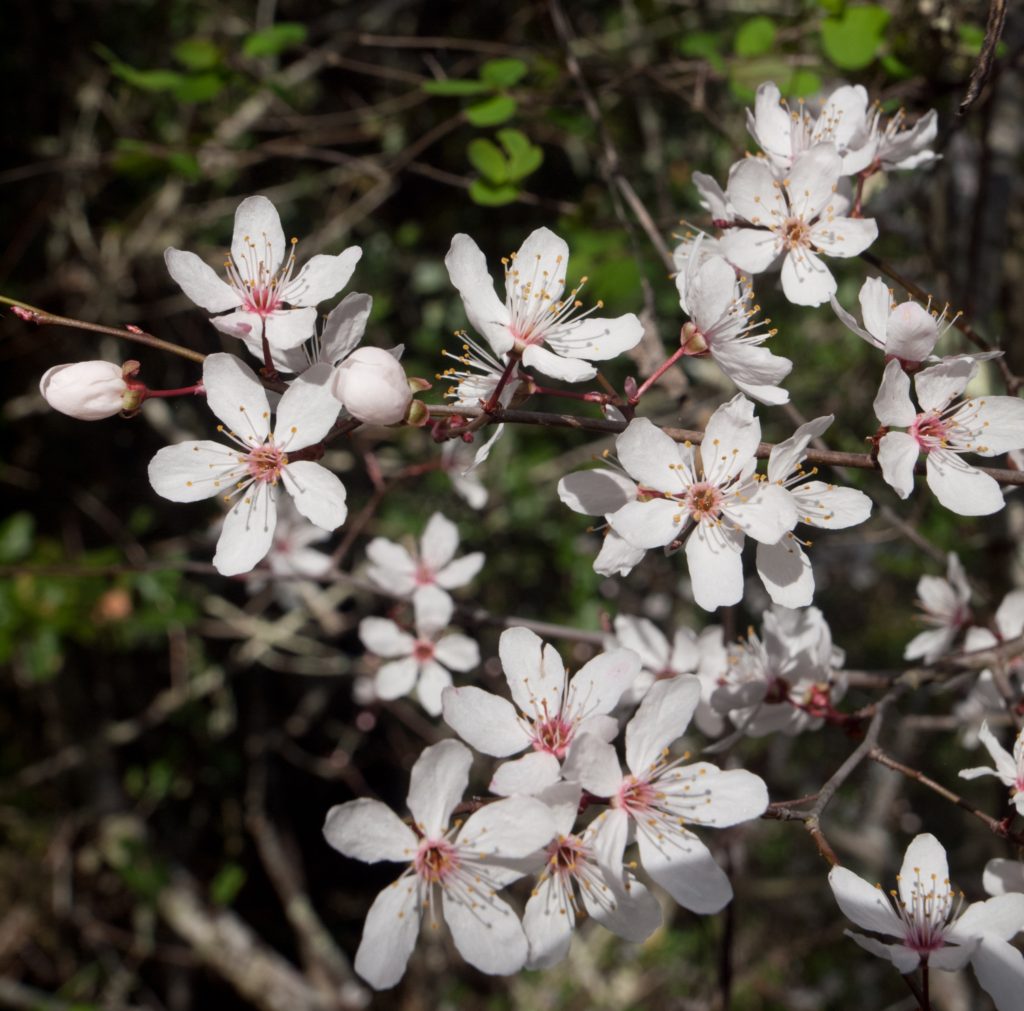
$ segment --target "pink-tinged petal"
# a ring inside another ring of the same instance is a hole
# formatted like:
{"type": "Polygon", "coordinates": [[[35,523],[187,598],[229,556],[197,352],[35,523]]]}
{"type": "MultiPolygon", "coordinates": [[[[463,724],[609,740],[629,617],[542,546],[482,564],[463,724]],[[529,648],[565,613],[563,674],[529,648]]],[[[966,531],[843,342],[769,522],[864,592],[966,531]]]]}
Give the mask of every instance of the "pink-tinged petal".
{"type": "Polygon", "coordinates": [[[321,302],[334,297],[348,282],[362,254],[361,247],[353,246],[336,255],[318,254],[310,259],[299,272],[282,290],[280,294],[283,301],[298,307],[315,307],[321,302]]]}
{"type": "Polygon", "coordinates": [[[512,704],[506,700],[476,687],[447,688],[442,696],[442,711],[445,722],[465,741],[476,750],[491,756],[503,758],[517,753],[529,746],[531,738],[522,725],[512,704]]]}
{"type": "Polygon", "coordinates": [[[369,616],[360,621],[358,633],[360,639],[367,650],[383,658],[406,657],[411,654],[415,644],[414,637],[402,629],[393,621],[384,618],[369,616]]]}
{"type": "Polygon", "coordinates": [[[1017,893],[1024,892],[1024,865],[1018,860],[996,858],[989,861],[985,866],[983,874],[983,886],[986,892],[994,896],[1009,893],[1017,893]]]}
{"type": "MultiPolygon", "coordinates": [[[[761,159],[749,158],[734,165],[730,171],[726,194],[738,216],[753,224],[772,228],[788,216],[780,184],[775,179],[767,163],[761,159]]],[[[730,254],[726,253],[728,260],[735,262],[730,254]]],[[[736,234],[730,230],[727,235],[736,234]]]]}
{"type": "Polygon", "coordinates": [[[645,668],[656,673],[669,666],[671,648],[667,639],[652,621],[646,618],[620,615],[614,619],[615,637],[619,644],[637,654],[645,668]]]}
{"type": "Polygon", "coordinates": [[[968,400],[956,410],[955,420],[964,419],[980,434],[979,442],[969,448],[983,456],[992,456],[1024,447],[1024,400],[1017,397],[1001,396],[992,396],[968,400]]]}
{"type": "Polygon", "coordinates": [[[880,423],[887,426],[908,427],[912,424],[917,416],[917,412],[910,397],[910,379],[898,361],[892,360],[886,365],[880,387],[873,403],[874,412],[880,423]]]}
{"type": "Polygon", "coordinates": [[[523,352],[522,363],[539,371],[544,375],[567,382],[579,382],[589,380],[597,374],[597,370],[586,362],[578,359],[562,357],[537,344],[530,344],[523,352]]]}
{"type": "Polygon", "coordinates": [[[917,968],[921,960],[917,951],[902,944],[886,944],[874,938],[869,937],[847,930],[844,934],[865,950],[891,962],[901,974],[905,975],[917,968]]]}
{"type": "Polygon", "coordinates": [[[480,654],[479,647],[476,641],[462,634],[452,634],[439,639],[435,648],[435,656],[437,660],[451,670],[462,672],[467,672],[480,664],[480,654]]]}
{"type": "Polygon", "coordinates": [[[422,666],[416,686],[416,696],[421,705],[430,716],[437,717],[441,715],[442,709],[442,697],[445,690],[452,686],[452,678],[449,670],[434,660],[427,660],[422,666]]]}
{"type": "Polygon", "coordinates": [[[322,440],[332,427],[342,407],[331,391],[332,368],[324,362],[312,366],[292,381],[278,405],[274,433],[276,442],[290,452],[310,446],[322,440]]]}
{"type": "Polygon", "coordinates": [[[687,540],[685,549],[695,602],[705,610],[710,611],[739,602],[743,594],[743,573],[740,555],[744,538],[741,532],[709,522],[700,522],[687,540]]]}
{"type": "Polygon", "coordinates": [[[776,543],[798,523],[797,507],[791,494],[779,485],[758,482],[740,490],[728,498],[723,507],[723,513],[742,533],[762,543],[776,543]]]}
{"type": "MultiPolygon", "coordinates": [[[[501,861],[521,860],[535,854],[552,840],[557,831],[553,811],[541,800],[528,797],[515,797],[484,806],[470,816],[456,838],[456,845],[478,855],[485,854],[490,859],[501,861]]],[[[516,879],[505,877],[506,882],[516,879]]]]}
{"type": "Polygon", "coordinates": [[[372,307],[372,297],[366,294],[350,293],[330,312],[325,320],[320,340],[320,360],[335,366],[351,353],[362,339],[372,307]]]}
{"type": "Polygon", "coordinates": [[[831,485],[818,481],[810,481],[794,487],[791,491],[801,522],[824,529],[844,529],[863,522],[869,518],[872,508],[872,500],[859,490],[831,485]]]}
{"type": "Polygon", "coordinates": [[[985,936],[971,958],[973,969],[980,985],[992,999],[998,1011],[1019,1011],[1021,1004],[1021,995],[1024,990],[1024,955],[1014,946],[1001,939],[985,936]]]}
{"type": "Polygon", "coordinates": [[[312,523],[324,530],[334,530],[343,524],[347,517],[346,490],[338,477],[320,464],[309,461],[300,461],[289,463],[282,473],[282,483],[291,496],[298,511],[312,523]]]}
{"type": "Polygon", "coordinates": [[[882,889],[869,883],[845,867],[837,866],[830,871],[828,881],[840,909],[847,918],[859,927],[890,936],[903,938],[904,926],[882,889]]]}
{"type": "Polygon", "coordinates": [[[270,431],[270,409],[265,390],[252,370],[233,354],[216,353],[206,357],[203,367],[203,380],[209,408],[229,429],[250,445],[257,446],[264,443],[270,431]]]}
{"type": "Polygon", "coordinates": [[[382,700],[389,701],[406,696],[412,691],[416,684],[419,673],[419,664],[412,656],[408,656],[383,664],[377,672],[374,683],[374,689],[378,698],[382,700]]]}
{"type": "Polygon", "coordinates": [[[225,515],[213,562],[215,568],[221,575],[228,576],[241,574],[251,571],[270,550],[276,525],[276,496],[274,490],[265,485],[253,484],[242,494],[235,499],[235,504],[225,515]]]}
{"type": "Polygon", "coordinates": [[[634,775],[642,775],[661,758],[662,752],[685,732],[701,696],[701,687],[698,679],[690,675],[681,675],[675,678],[656,682],[650,689],[627,726],[625,736],[625,753],[627,766],[634,775]]]}
{"type": "Polygon", "coordinates": [[[459,741],[446,740],[425,748],[411,770],[407,804],[416,824],[428,839],[435,839],[445,832],[452,812],[465,793],[473,758],[469,749],[459,741]]]}
{"type": "Polygon", "coordinates": [[[791,249],[783,261],[781,275],[782,288],[787,299],[794,304],[806,306],[817,306],[829,301],[837,289],[836,281],[823,260],[807,248],[791,249]]]}
{"type": "Polygon", "coordinates": [[[796,158],[784,184],[792,212],[806,221],[810,221],[822,211],[833,195],[841,173],[841,160],[833,144],[817,144],[796,158]]]}
{"type": "Polygon", "coordinates": [[[467,317],[472,327],[490,343],[496,354],[500,355],[511,350],[515,341],[508,328],[510,316],[507,308],[495,293],[492,280],[487,268],[485,256],[472,238],[464,234],[457,234],[453,238],[445,263],[451,282],[462,298],[467,317]]]}
{"type": "Polygon", "coordinates": [[[878,238],[878,226],[874,219],[836,217],[827,220],[823,219],[813,225],[810,230],[810,241],[816,249],[830,256],[842,258],[853,257],[864,251],[878,238]]]}
{"type": "Polygon", "coordinates": [[[990,476],[968,464],[958,455],[946,450],[932,450],[926,458],[926,479],[930,489],[944,507],[960,515],[967,516],[989,515],[1001,510],[1005,503],[999,484],[990,476]]]}
{"type": "Polygon", "coordinates": [[[592,361],[611,359],[636,346],[643,337],[644,329],[638,317],[631,313],[615,318],[601,318],[589,317],[546,334],[545,341],[557,354],[568,358],[592,361]]]}
{"type": "Polygon", "coordinates": [[[996,896],[985,901],[972,903],[955,922],[947,933],[947,937],[962,943],[977,937],[995,937],[1005,941],[1009,940],[1024,928],[1024,894],[1014,892],[996,896]]]}
{"type": "Polygon", "coordinates": [[[457,550],[459,543],[459,535],[457,526],[440,513],[435,511],[430,517],[421,537],[420,544],[421,559],[429,569],[435,572],[451,561],[457,550]]]}
{"type": "Polygon", "coordinates": [[[475,578],[485,563],[485,555],[481,552],[473,552],[453,561],[437,572],[435,579],[438,585],[443,588],[449,590],[465,586],[475,578]]]}
{"type": "Polygon", "coordinates": [[[389,989],[398,983],[404,973],[419,933],[421,913],[416,876],[409,875],[400,878],[379,893],[367,914],[360,944],[354,963],[356,973],[376,990],[389,989]]]}
{"type": "MultiPolygon", "coordinates": [[[[922,362],[931,354],[938,339],[938,327],[935,318],[921,306],[916,303],[908,301],[895,306],[888,320],[885,348],[886,352],[906,361],[922,362]]],[[[890,297],[887,289],[885,294],[890,297]]]]}
{"type": "Polygon", "coordinates": [[[726,828],[761,817],[767,807],[769,799],[766,785],[760,777],[741,769],[721,770],[712,764],[701,762],[679,767],[659,780],[659,788],[668,793],[680,793],[688,784],[690,796],[703,796],[703,801],[687,819],[688,823],[719,828],[726,828]]]}
{"type": "Polygon", "coordinates": [[[878,460],[884,478],[902,500],[908,498],[914,487],[914,469],[921,449],[913,437],[903,432],[888,432],[879,442],[878,460]]]}
{"type": "Polygon", "coordinates": [[[627,576],[643,558],[646,549],[636,547],[609,529],[604,536],[601,547],[593,563],[594,571],[600,575],[611,576],[627,576]]]}
{"type": "Polygon", "coordinates": [[[614,746],[594,735],[585,734],[578,737],[573,741],[563,767],[563,777],[570,781],[577,782],[586,790],[595,796],[607,798],[615,794],[622,782],[622,773],[614,746]]]}
{"type": "Polygon", "coordinates": [[[564,288],[569,256],[569,250],[566,242],[545,226],[532,231],[516,253],[510,269],[518,272],[519,285],[530,284],[532,293],[545,291],[552,302],[556,302],[560,297],[564,288]]]}
{"type": "Polygon", "coordinates": [[[454,604],[450,596],[444,591],[435,586],[426,586],[418,589],[413,596],[414,622],[417,634],[422,637],[435,638],[450,622],[454,609],[454,604]]]}
{"type": "Polygon", "coordinates": [[[497,768],[488,787],[491,792],[500,796],[509,797],[517,795],[535,795],[558,782],[561,770],[559,760],[552,754],[547,752],[533,751],[514,761],[506,762],[497,768]]]}
{"type": "Polygon", "coordinates": [[[646,502],[631,502],[607,517],[614,531],[636,548],[648,549],[667,545],[676,538],[687,521],[688,515],[680,503],[664,499],[656,499],[646,502]]]}
{"type": "Polygon", "coordinates": [[[323,828],[324,837],[332,847],[349,857],[369,863],[384,861],[411,862],[415,855],[418,843],[415,834],[391,809],[379,801],[368,799],[360,799],[332,807],[328,813],[323,828]]]}
{"type": "Polygon", "coordinates": [[[688,481],[692,481],[692,467],[686,467],[681,473],[678,467],[686,454],[681,453],[679,445],[661,429],[645,418],[635,418],[616,439],[616,452],[623,467],[632,477],[647,487],[674,493],[684,491],[686,485],[679,479],[682,472],[688,481]]]}
{"type": "Polygon", "coordinates": [[[208,265],[194,253],[168,248],[164,254],[165,263],[171,276],[191,301],[210,312],[218,313],[243,305],[243,298],[208,265]]]}
{"type": "Polygon", "coordinates": [[[927,893],[935,887],[934,882],[941,886],[949,880],[948,864],[945,849],[931,833],[921,833],[912,840],[906,851],[898,880],[898,888],[901,902],[908,907],[913,906],[915,891],[922,889],[927,893]]]}
{"type": "Polygon", "coordinates": [[[564,960],[570,948],[575,919],[573,903],[565,896],[560,875],[552,874],[540,881],[526,905],[522,923],[529,945],[530,955],[525,967],[536,970],[549,968],[564,960]]]}
{"type": "Polygon", "coordinates": [[[760,228],[731,228],[720,241],[720,251],[727,260],[742,271],[755,274],[768,270],[776,260],[782,250],[780,243],[773,231],[760,228]]]}
{"type": "Polygon", "coordinates": [[[924,411],[942,411],[957,397],[962,393],[977,371],[978,363],[967,356],[947,360],[923,370],[915,376],[915,385],[918,401],[924,411]]]}
{"type": "Polygon", "coordinates": [[[775,355],[765,347],[742,343],[725,341],[712,344],[710,350],[711,356],[723,371],[742,392],[761,403],[775,405],[789,402],[789,393],[778,385],[792,371],[792,363],[789,359],[775,355]]]}
{"type": "Polygon", "coordinates": [[[316,308],[277,309],[265,318],[265,335],[272,351],[287,351],[298,347],[314,335],[317,316],[316,308]]]}
{"type": "Polygon", "coordinates": [[[533,714],[535,702],[539,702],[555,695],[555,688],[549,681],[542,660],[543,643],[540,637],[525,627],[514,627],[503,632],[499,639],[499,656],[513,700],[520,711],[529,714],[533,714]]]}
{"type": "Polygon", "coordinates": [[[637,838],[641,865],[652,879],[669,893],[678,904],[691,911],[702,914],[716,913],[731,901],[733,892],[730,881],[704,844],[694,834],[682,829],[670,836],[652,836],[639,825],[637,838]]]}
{"type": "Polygon", "coordinates": [[[528,952],[528,944],[518,916],[504,900],[492,894],[485,894],[472,900],[463,893],[447,889],[443,893],[444,917],[451,931],[455,946],[465,961],[482,972],[494,975],[507,975],[517,972],[525,963],[528,952]]]}
{"type": "Polygon", "coordinates": [[[239,476],[239,451],[208,440],[182,442],[162,449],[149,461],[148,476],[153,489],[161,496],[175,502],[196,502],[230,490],[239,476]]]}
{"type": "Polygon", "coordinates": [[[796,538],[789,534],[774,545],[758,544],[756,558],[757,571],[773,603],[790,608],[804,607],[811,603],[815,587],[813,571],[809,559],[796,538]]]}
{"type": "Polygon", "coordinates": [[[621,696],[635,679],[640,669],[640,656],[628,649],[617,649],[597,655],[586,663],[571,679],[565,710],[576,716],[584,715],[589,716],[610,713],[618,703],[621,696]]]}
{"type": "Polygon", "coordinates": [[[235,214],[231,256],[236,268],[244,280],[255,281],[260,279],[260,265],[264,278],[276,275],[284,260],[287,245],[278,212],[270,200],[263,196],[253,196],[242,201],[235,214]]]}
{"type": "Polygon", "coordinates": [[[637,497],[637,485],[619,472],[603,469],[571,473],[559,481],[557,489],[560,500],[573,511],[586,515],[597,516],[614,512],[637,497]]]}
{"type": "Polygon", "coordinates": [[[371,564],[367,571],[367,575],[375,585],[388,590],[400,596],[406,596],[412,593],[417,584],[415,580],[416,564],[408,552],[403,546],[381,537],[377,537],[370,541],[366,548],[366,555],[371,564]]]}

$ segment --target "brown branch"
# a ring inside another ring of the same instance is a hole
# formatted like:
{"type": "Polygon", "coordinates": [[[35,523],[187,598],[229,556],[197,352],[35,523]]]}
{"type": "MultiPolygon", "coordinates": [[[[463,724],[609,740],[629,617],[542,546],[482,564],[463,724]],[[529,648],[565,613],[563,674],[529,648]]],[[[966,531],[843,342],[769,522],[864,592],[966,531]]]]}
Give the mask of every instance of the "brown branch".
{"type": "Polygon", "coordinates": [[[975,103],[983,87],[990,77],[996,50],[1005,24],[1007,9],[1006,0],[991,0],[987,19],[986,32],[979,58],[970,78],[967,91],[957,111],[957,117],[963,117],[975,103]]]}

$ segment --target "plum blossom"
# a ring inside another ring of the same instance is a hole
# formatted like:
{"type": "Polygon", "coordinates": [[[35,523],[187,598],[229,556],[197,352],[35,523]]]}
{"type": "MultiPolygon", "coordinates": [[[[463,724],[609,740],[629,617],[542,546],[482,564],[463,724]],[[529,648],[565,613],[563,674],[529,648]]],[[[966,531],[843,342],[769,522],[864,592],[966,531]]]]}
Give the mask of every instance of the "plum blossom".
{"type": "Polygon", "coordinates": [[[778,386],[792,369],[792,361],[775,355],[761,345],[776,331],[762,329],[756,318],[759,307],[753,304],[753,288],[742,278],[738,278],[732,266],[723,258],[714,256],[704,259],[694,254],[676,278],[681,307],[691,320],[683,326],[680,339],[685,354],[690,356],[709,355],[739,389],[753,399],[766,404],[788,403],[789,394],[778,386]]]}
{"type": "Polygon", "coordinates": [[[149,478],[155,492],[174,502],[192,502],[219,495],[232,506],[226,513],[213,564],[223,576],[249,572],[271,549],[277,522],[278,485],[283,486],[302,515],[325,531],[335,530],[347,517],[346,492],[338,477],[311,459],[301,459],[302,451],[319,443],[330,430],[341,407],[328,388],[330,367],[317,364],[294,380],[280,400],[273,429],[270,424],[271,413],[266,392],[253,372],[233,355],[218,353],[206,357],[202,374],[209,407],[223,423],[217,429],[236,444],[228,447],[212,441],[189,441],[161,449],[149,464],[149,478]]]}
{"type": "Polygon", "coordinates": [[[876,107],[871,114],[869,127],[875,152],[874,164],[885,170],[906,170],[926,166],[940,158],[931,148],[936,139],[938,131],[938,114],[934,109],[920,116],[912,126],[905,127],[906,112],[901,107],[889,120],[884,117],[880,107],[876,107]]]}
{"type": "Polygon", "coordinates": [[[266,578],[257,575],[262,569],[254,570],[253,576],[246,581],[246,591],[251,594],[259,593],[270,583],[277,601],[285,608],[297,607],[317,581],[324,579],[333,567],[331,555],[313,549],[312,545],[320,543],[329,538],[329,533],[306,520],[293,505],[290,497],[279,500],[277,521],[271,546],[264,560],[267,571],[266,578]]]}
{"type": "Polygon", "coordinates": [[[487,339],[498,358],[513,352],[519,354],[524,365],[536,368],[545,375],[571,382],[585,381],[597,375],[591,362],[610,359],[635,346],[643,336],[643,327],[636,315],[631,313],[613,319],[592,317],[593,309],[580,312],[582,304],[578,297],[586,278],[565,294],[569,250],[566,242],[545,227],[531,233],[516,253],[503,260],[505,279],[505,303],[497,298],[483,252],[467,234],[455,235],[445,261],[452,282],[461,295],[467,316],[475,330],[487,339]]]}
{"type": "Polygon", "coordinates": [[[637,418],[615,439],[619,462],[636,484],[636,494],[619,509],[605,515],[613,531],[636,549],[650,549],[685,541],[685,550],[696,603],[707,610],[739,602],[743,591],[741,552],[745,535],[764,543],[777,543],[797,522],[797,511],[785,488],[757,480],[755,455],[760,439],[760,427],[749,400],[739,394],[714,412],[706,425],[699,461],[692,444],[679,445],[647,419],[637,418]]]}
{"type": "Polygon", "coordinates": [[[739,219],[721,240],[722,254],[738,268],[749,273],[761,273],[781,260],[781,279],[784,295],[794,304],[816,306],[828,301],[837,288],[835,279],[819,254],[849,258],[862,252],[877,238],[877,225],[873,219],[843,217],[846,201],[836,194],[843,163],[833,144],[818,144],[799,154],[785,177],[777,180],[767,162],[751,157],[732,166],[726,194],[739,219]]]}
{"type": "Polygon", "coordinates": [[[641,863],[647,873],[683,907],[698,913],[716,913],[732,899],[731,882],[690,826],[727,827],[759,817],[767,807],[768,795],[764,782],[754,774],[738,769],[723,771],[706,762],[683,765],[689,755],[673,760],[668,747],[684,733],[702,695],[698,678],[684,675],[654,684],[625,730],[625,758],[629,772],[623,775],[613,746],[589,733],[580,737],[571,749],[568,764],[583,788],[596,796],[609,799],[611,808],[602,819],[597,834],[609,834],[616,842],[607,846],[612,867],[619,863],[630,826],[635,833],[641,863]]]}
{"type": "Polygon", "coordinates": [[[379,699],[392,700],[414,692],[423,708],[432,716],[440,715],[442,691],[453,682],[450,671],[468,672],[480,663],[479,646],[475,641],[459,633],[441,636],[451,619],[454,607],[449,595],[436,590],[413,597],[414,625],[415,635],[401,628],[392,620],[373,616],[364,618],[359,624],[359,637],[368,651],[388,661],[378,669],[373,686],[379,699]]]}
{"type": "Polygon", "coordinates": [[[921,965],[953,972],[970,962],[981,986],[993,999],[998,1011],[1018,1011],[1024,980],[1024,955],[1008,941],[1024,927],[1024,894],[1005,894],[964,906],[964,895],[951,889],[945,850],[931,834],[920,834],[909,844],[897,882],[898,889],[886,895],[878,885],[872,885],[843,866],[832,867],[828,880],[841,911],[858,926],[897,941],[893,944],[847,930],[847,935],[866,950],[892,962],[899,972],[906,975],[921,965]]]}
{"type": "MultiPolygon", "coordinates": [[[[786,489],[795,504],[800,523],[822,529],[843,529],[862,523],[870,516],[872,505],[870,498],[858,490],[838,486],[818,480],[806,480],[817,475],[817,467],[805,472],[803,464],[809,444],[826,431],[834,419],[832,414],[815,419],[800,426],[792,437],[774,446],[769,456],[767,475],[769,481],[786,489]]],[[[790,608],[810,605],[815,587],[812,565],[804,549],[811,542],[802,542],[792,531],[775,544],[757,544],[757,570],[774,603],[790,608]]]]}
{"type": "Polygon", "coordinates": [[[989,515],[1002,509],[1005,503],[997,480],[963,461],[962,455],[969,452],[989,457],[1024,447],[1024,399],[1006,396],[989,396],[956,401],[977,371],[978,363],[966,358],[953,358],[915,374],[914,383],[921,410],[916,410],[910,396],[910,379],[896,359],[888,363],[873,408],[882,426],[910,429],[906,432],[889,430],[879,441],[878,458],[884,478],[902,500],[908,497],[913,489],[915,464],[921,452],[926,454],[926,481],[941,505],[963,516],[989,515]]]}
{"type": "Polygon", "coordinates": [[[919,633],[907,645],[904,651],[904,658],[909,660],[920,659],[925,663],[933,663],[948,651],[959,633],[970,621],[972,616],[970,608],[971,588],[959,558],[954,552],[947,555],[947,578],[929,575],[922,576],[917,585],[917,604],[921,611],[921,621],[933,627],[919,633]]]}
{"type": "Polygon", "coordinates": [[[408,865],[396,880],[380,892],[369,910],[354,965],[356,972],[376,990],[389,989],[403,977],[425,913],[438,925],[438,903],[459,953],[473,966],[487,974],[508,975],[521,969],[528,956],[528,944],[517,914],[496,893],[524,875],[516,864],[547,845],[556,832],[550,809],[538,800],[518,796],[491,804],[449,827],[451,816],[467,788],[472,754],[462,743],[448,739],[425,749],[412,768],[407,803],[414,820],[412,828],[381,802],[364,798],[336,806],[327,813],[323,832],[328,843],[344,855],[370,863],[390,861],[408,865]]]}
{"type": "Polygon", "coordinates": [[[411,552],[404,546],[382,537],[372,539],[366,549],[369,566],[366,574],[372,582],[383,590],[402,598],[449,591],[467,585],[479,572],[486,560],[483,552],[475,552],[456,558],[459,542],[459,534],[457,526],[437,511],[429,519],[420,538],[419,549],[411,552]]]}
{"type": "Polygon", "coordinates": [[[193,253],[167,248],[164,259],[171,276],[193,302],[215,315],[210,321],[221,331],[233,337],[257,341],[262,358],[262,337],[266,338],[272,350],[286,351],[297,347],[313,335],[318,304],[332,297],[347,284],[362,253],[355,245],[336,255],[317,254],[296,274],[295,238],[288,250],[278,212],[269,199],[260,195],[244,199],[236,211],[231,249],[225,263],[227,281],[221,280],[214,270],[193,253]]]}
{"type": "Polygon", "coordinates": [[[123,411],[136,407],[140,401],[139,396],[130,391],[124,377],[124,367],[111,362],[95,360],[90,361],[56,365],[47,370],[41,378],[39,386],[41,394],[51,408],[61,413],[79,420],[99,420],[115,416],[123,411]]]}
{"type": "Polygon", "coordinates": [[[995,764],[995,768],[985,767],[978,767],[961,770],[959,774],[961,778],[970,779],[991,775],[999,778],[1003,785],[1009,788],[1011,801],[1019,814],[1024,815],[1024,730],[1018,733],[1014,743],[1012,756],[1001,744],[989,729],[987,723],[983,723],[979,733],[979,740],[987,749],[995,764]]]}
{"type": "Polygon", "coordinates": [[[526,627],[515,627],[502,632],[499,642],[499,654],[513,702],[472,686],[446,689],[442,696],[443,716],[448,725],[476,750],[501,759],[531,748],[528,755],[500,766],[491,781],[491,791],[502,795],[535,794],[559,781],[562,761],[576,737],[587,732],[608,741],[617,734],[618,724],[609,714],[640,671],[639,657],[627,648],[596,655],[570,678],[557,652],[526,627]]]}
{"type": "Polygon", "coordinates": [[[397,424],[405,419],[412,399],[412,392],[403,367],[390,351],[376,347],[361,347],[352,352],[336,368],[332,382],[332,391],[351,416],[366,424],[383,426],[397,424]]]}
{"type": "Polygon", "coordinates": [[[1001,895],[1012,892],[1024,892],[1024,864],[1019,860],[996,858],[987,862],[983,872],[982,884],[986,892],[991,896],[1001,895]]]}
{"type": "Polygon", "coordinates": [[[458,439],[451,439],[442,444],[440,466],[442,471],[449,479],[456,494],[474,510],[481,510],[487,503],[489,494],[475,469],[474,457],[475,453],[470,446],[458,439]]]}

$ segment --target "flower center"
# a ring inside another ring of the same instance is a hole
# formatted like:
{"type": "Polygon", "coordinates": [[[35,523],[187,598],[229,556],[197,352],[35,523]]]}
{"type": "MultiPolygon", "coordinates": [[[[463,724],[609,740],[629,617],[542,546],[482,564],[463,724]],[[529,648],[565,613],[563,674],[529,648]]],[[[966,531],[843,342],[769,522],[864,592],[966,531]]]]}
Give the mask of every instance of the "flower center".
{"type": "Polygon", "coordinates": [[[712,520],[717,519],[720,514],[722,495],[719,487],[707,482],[701,482],[693,485],[687,490],[685,503],[694,520],[698,522],[706,518],[712,520]]]}
{"type": "Polygon", "coordinates": [[[905,942],[908,947],[925,954],[945,946],[945,932],[954,904],[954,897],[948,879],[940,882],[934,873],[927,879],[922,878],[919,868],[914,868],[915,879],[913,883],[909,904],[904,904],[895,891],[890,894],[905,925],[905,942]]]}
{"type": "Polygon", "coordinates": [[[935,413],[919,414],[911,426],[910,432],[924,451],[929,451],[944,446],[948,438],[949,425],[942,417],[935,413]]]}
{"type": "Polygon", "coordinates": [[[264,232],[258,245],[247,235],[244,240],[245,250],[241,262],[235,262],[229,252],[225,264],[228,281],[243,300],[243,310],[264,317],[269,316],[280,307],[284,300],[283,293],[292,277],[296,261],[295,249],[298,239],[291,239],[291,252],[282,265],[274,270],[274,253],[268,238],[264,232]]]}
{"type": "Polygon", "coordinates": [[[419,663],[423,663],[432,659],[435,652],[435,644],[428,640],[421,639],[416,641],[413,647],[412,654],[413,658],[419,663]]]}
{"type": "Polygon", "coordinates": [[[245,459],[246,466],[253,480],[272,485],[277,485],[282,472],[288,463],[288,457],[280,447],[269,442],[252,450],[245,459]]]}
{"type": "Polygon", "coordinates": [[[574,732],[574,725],[559,716],[539,722],[534,725],[534,737],[532,746],[534,750],[548,752],[560,759],[564,757],[572,740],[574,732]]]}
{"type": "Polygon", "coordinates": [[[784,246],[788,249],[799,248],[810,244],[810,229],[803,219],[799,217],[791,217],[784,222],[780,231],[784,246]]]}
{"type": "Polygon", "coordinates": [[[429,884],[442,883],[454,873],[459,867],[458,853],[453,845],[445,840],[424,840],[420,844],[413,863],[414,868],[418,876],[429,884]]]}
{"type": "Polygon", "coordinates": [[[578,837],[572,835],[568,836],[559,836],[547,846],[549,872],[554,875],[573,876],[578,873],[578,864],[581,858],[586,856],[586,847],[578,837]]]}
{"type": "Polygon", "coordinates": [[[656,793],[652,785],[646,780],[639,780],[634,776],[630,776],[623,780],[616,795],[611,802],[613,807],[621,808],[634,816],[651,808],[656,797],[656,793]]]}
{"type": "Polygon", "coordinates": [[[417,586],[425,586],[432,585],[435,581],[435,575],[432,569],[423,562],[421,560],[417,565],[414,577],[415,582],[417,586]]]}

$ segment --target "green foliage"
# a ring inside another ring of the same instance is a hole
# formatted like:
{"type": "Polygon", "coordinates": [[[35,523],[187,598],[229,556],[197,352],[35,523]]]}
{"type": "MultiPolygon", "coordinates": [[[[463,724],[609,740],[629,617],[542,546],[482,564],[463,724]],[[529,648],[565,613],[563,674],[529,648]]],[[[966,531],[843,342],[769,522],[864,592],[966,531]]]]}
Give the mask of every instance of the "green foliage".
{"type": "Polygon", "coordinates": [[[480,127],[496,126],[506,122],[516,114],[517,104],[514,99],[506,95],[495,95],[465,109],[465,117],[472,125],[480,127]]]}
{"type": "Polygon", "coordinates": [[[211,902],[216,905],[224,907],[231,905],[244,885],[247,879],[247,873],[241,865],[229,861],[220,868],[210,885],[209,893],[211,902]]]}
{"type": "Polygon", "coordinates": [[[242,52],[246,57],[255,58],[274,56],[305,42],[309,31],[304,24],[292,22],[282,22],[265,29],[249,34],[242,43],[242,52]]]}
{"type": "Polygon", "coordinates": [[[733,48],[736,55],[742,57],[760,56],[770,51],[775,41],[776,29],[774,22],[766,16],[756,16],[746,21],[739,27],[734,40],[733,48]]]}
{"type": "Polygon", "coordinates": [[[481,67],[477,79],[450,79],[426,81],[421,89],[428,94],[443,97],[487,97],[466,107],[464,114],[469,123],[478,127],[498,126],[510,120],[516,113],[518,105],[515,99],[506,91],[522,80],[529,68],[525,62],[516,58],[505,58],[486,61],[481,67]]]}
{"type": "Polygon", "coordinates": [[[528,65],[518,58],[490,59],[481,68],[479,76],[481,81],[498,88],[508,88],[518,83],[528,73],[528,65]]]}
{"type": "Polygon", "coordinates": [[[211,70],[222,62],[222,54],[219,47],[210,39],[202,38],[194,38],[184,40],[173,47],[172,54],[174,60],[189,70],[198,72],[211,70]]]}
{"type": "Polygon", "coordinates": [[[687,34],[679,43],[679,50],[682,55],[693,58],[702,58],[708,61],[712,68],[719,73],[726,73],[726,63],[721,51],[722,41],[722,33],[707,31],[697,31],[687,34]]]}
{"type": "Polygon", "coordinates": [[[522,180],[539,168],[543,161],[543,150],[532,143],[521,131],[509,127],[498,131],[496,136],[502,147],[485,138],[476,138],[467,146],[467,155],[471,164],[480,174],[480,178],[474,181],[470,189],[470,196],[476,203],[486,206],[497,206],[509,203],[517,198],[522,180]]]}
{"type": "Polygon", "coordinates": [[[883,40],[884,31],[891,17],[889,11],[877,5],[871,4],[847,7],[840,17],[826,18],[821,27],[821,40],[824,53],[833,64],[844,70],[855,70],[862,69],[874,61],[883,40]]]}
{"type": "Polygon", "coordinates": [[[218,96],[227,82],[222,69],[213,70],[219,66],[220,56],[216,48],[203,50],[198,40],[175,47],[174,56],[177,61],[188,68],[189,72],[184,73],[167,69],[139,69],[124,62],[105,46],[97,45],[95,50],[107,63],[112,73],[131,87],[144,93],[169,95],[180,102],[189,104],[210,102],[218,96]]]}

